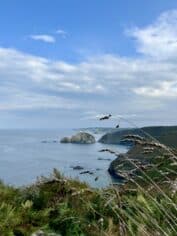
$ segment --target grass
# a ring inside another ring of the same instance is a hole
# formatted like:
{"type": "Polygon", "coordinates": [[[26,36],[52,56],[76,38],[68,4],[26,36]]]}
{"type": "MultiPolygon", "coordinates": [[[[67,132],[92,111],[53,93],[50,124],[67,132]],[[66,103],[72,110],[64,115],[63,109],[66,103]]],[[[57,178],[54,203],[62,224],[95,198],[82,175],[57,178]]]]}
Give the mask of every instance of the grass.
{"type": "Polygon", "coordinates": [[[176,206],[177,202],[177,194],[166,190],[168,198],[156,189],[152,191],[144,188],[140,185],[135,187],[129,183],[118,189],[113,187],[102,190],[92,189],[84,183],[69,179],[64,178],[56,169],[50,178],[41,178],[33,185],[23,188],[19,188],[9,187],[0,182],[0,235],[5,236],[17,235],[18,236],[27,236],[40,229],[44,231],[46,236],[52,233],[56,235],[70,236],[79,235],[101,236],[128,235],[135,235],[139,236],[148,235],[154,236],[159,235],[165,235],[176,236],[177,228],[177,210],[176,206]]]}

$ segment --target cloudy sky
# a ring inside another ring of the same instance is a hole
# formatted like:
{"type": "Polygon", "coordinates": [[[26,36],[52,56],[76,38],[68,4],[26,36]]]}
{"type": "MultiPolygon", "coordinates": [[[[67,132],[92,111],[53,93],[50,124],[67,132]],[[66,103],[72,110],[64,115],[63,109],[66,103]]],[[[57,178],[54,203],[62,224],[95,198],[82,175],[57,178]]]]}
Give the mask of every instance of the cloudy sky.
{"type": "Polygon", "coordinates": [[[111,126],[119,122],[123,126],[130,126],[131,121],[138,126],[165,124],[170,125],[177,124],[177,0],[150,0],[146,1],[138,0],[91,0],[87,1],[79,0],[32,0],[28,1],[14,0],[1,0],[0,7],[0,128],[51,128],[99,126],[98,115],[110,113],[114,115],[112,121],[100,124],[104,126],[111,126]]]}

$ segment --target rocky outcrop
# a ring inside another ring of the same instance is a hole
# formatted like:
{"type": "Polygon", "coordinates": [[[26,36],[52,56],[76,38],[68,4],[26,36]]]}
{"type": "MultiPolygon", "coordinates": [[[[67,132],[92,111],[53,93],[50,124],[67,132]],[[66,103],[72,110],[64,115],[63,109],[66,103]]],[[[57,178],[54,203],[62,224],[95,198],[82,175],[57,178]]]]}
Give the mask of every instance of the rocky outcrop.
{"type": "Polygon", "coordinates": [[[63,143],[70,143],[71,142],[71,138],[67,137],[65,137],[61,139],[60,142],[63,143]]]}
{"type": "Polygon", "coordinates": [[[70,167],[74,170],[81,170],[85,169],[81,166],[77,165],[78,166],[72,166],[70,167]]]}
{"type": "Polygon", "coordinates": [[[96,142],[95,139],[96,138],[92,135],[88,133],[84,132],[81,132],[77,133],[77,134],[70,137],[65,137],[60,140],[61,143],[69,143],[84,144],[92,144],[96,142]]]}

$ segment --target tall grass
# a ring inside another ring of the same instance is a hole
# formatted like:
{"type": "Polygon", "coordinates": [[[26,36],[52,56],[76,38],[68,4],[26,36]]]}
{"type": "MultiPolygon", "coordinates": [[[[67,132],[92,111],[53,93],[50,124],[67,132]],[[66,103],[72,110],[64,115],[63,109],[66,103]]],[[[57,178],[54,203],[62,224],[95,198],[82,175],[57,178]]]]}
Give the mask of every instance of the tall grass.
{"type": "Polygon", "coordinates": [[[93,189],[83,183],[67,179],[59,175],[56,176],[56,169],[52,177],[48,178],[42,179],[32,186],[17,190],[11,187],[8,187],[1,184],[0,191],[0,235],[29,235],[33,232],[40,229],[44,231],[50,235],[50,232],[60,233],[62,235],[91,235],[95,236],[104,235],[153,235],[172,235],[176,236],[177,229],[175,216],[177,216],[176,206],[177,202],[177,194],[169,194],[170,202],[165,196],[157,191],[150,193],[141,186],[137,186],[132,189],[124,187],[120,188],[111,187],[103,190],[93,189]]]}

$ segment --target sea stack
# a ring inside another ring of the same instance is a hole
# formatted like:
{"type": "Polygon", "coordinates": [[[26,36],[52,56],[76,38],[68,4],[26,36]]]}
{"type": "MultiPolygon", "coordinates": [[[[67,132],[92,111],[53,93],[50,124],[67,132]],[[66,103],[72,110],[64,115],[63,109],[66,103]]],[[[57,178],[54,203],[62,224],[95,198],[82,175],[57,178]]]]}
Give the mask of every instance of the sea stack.
{"type": "Polygon", "coordinates": [[[80,132],[70,137],[65,137],[60,140],[61,143],[68,143],[83,144],[92,144],[96,142],[95,137],[92,135],[88,133],[84,132],[80,132]]]}

